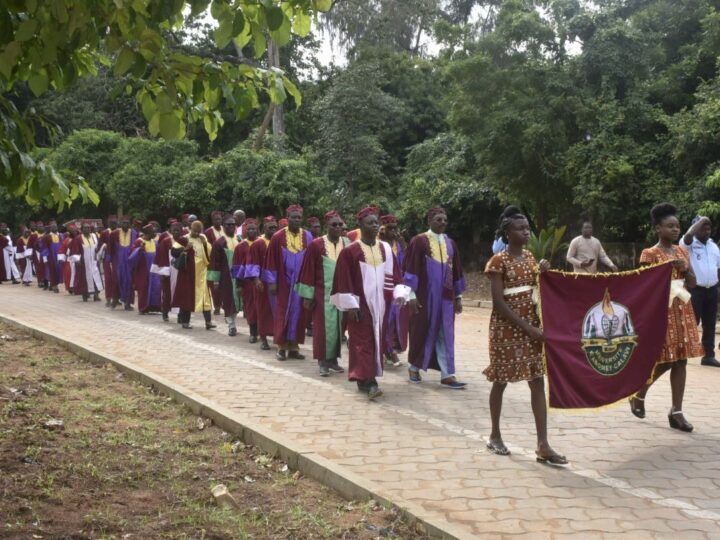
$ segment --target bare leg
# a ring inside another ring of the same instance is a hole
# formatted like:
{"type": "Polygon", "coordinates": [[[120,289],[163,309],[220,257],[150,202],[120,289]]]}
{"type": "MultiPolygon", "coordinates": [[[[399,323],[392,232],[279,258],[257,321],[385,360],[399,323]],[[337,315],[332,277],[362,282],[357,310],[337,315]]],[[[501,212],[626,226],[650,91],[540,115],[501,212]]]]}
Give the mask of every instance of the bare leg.
{"type": "Polygon", "coordinates": [[[682,411],[682,406],[686,381],[686,368],[687,360],[682,360],[673,363],[672,366],[670,376],[672,396],[672,405],[674,411],[682,411]]]}
{"type": "Polygon", "coordinates": [[[537,447],[536,454],[541,458],[548,458],[559,455],[549,445],[547,434],[547,411],[544,387],[544,379],[540,377],[528,382],[531,392],[531,403],[536,426],[537,438],[537,447]]]}
{"type": "Polygon", "coordinates": [[[492,386],[489,398],[489,403],[492,427],[488,447],[495,453],[501,455],[507,455],[509,452],[503,442],[500,429],[500,421],[503,396],[507,383],[494,382],[492,386]]]}

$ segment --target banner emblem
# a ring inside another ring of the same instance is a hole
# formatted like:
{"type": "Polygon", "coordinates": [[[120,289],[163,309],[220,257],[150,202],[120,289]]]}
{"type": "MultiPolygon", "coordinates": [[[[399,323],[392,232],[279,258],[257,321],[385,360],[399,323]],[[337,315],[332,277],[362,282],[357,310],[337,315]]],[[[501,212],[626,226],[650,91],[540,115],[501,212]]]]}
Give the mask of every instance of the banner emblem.
{"type": "Polygon", "coordinates": [[[637,345],[637,336],[634,329],[630,312],[627,307],[611,300],[609,289],[605,288],[604,299],[591,307],[583,319],[582,346],[588,362],[597,373],[606,376],[616,375],[626,367],[637,345]]]}

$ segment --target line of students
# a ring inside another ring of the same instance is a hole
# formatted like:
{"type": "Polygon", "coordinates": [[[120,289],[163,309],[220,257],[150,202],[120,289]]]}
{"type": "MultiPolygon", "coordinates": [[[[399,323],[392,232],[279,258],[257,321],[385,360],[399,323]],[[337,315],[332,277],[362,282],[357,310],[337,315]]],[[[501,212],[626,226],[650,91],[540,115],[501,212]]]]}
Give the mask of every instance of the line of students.
{"type": "MultiPolygon", "coordinates": [[[[203,313],[207,330],[213,328],[211,306],[223,309],[229,336],[237,335],[236,317],[242,310],[249,326],[250,341],[269,351],[272,336],[278,361],[305,359],[299,348],[312,318],[313,352],[321,377],[345,371],[339,364],[343,335],[348,332],[349,365],[348,376],[372,400],[382,395],[378,382],[385,365],[398,366],[398,355],[408,343],[408,382],[422,383],[421,371],[440,370],[442,387],[462,390],[466,385],[455,377],[454,352],[454,317],[462,311],[462,296],[465,286],[457,245],[445,233],[448,214],[440,207],[427,212],[429,230],[414,237],[406,247],[402,241],[393,215],[380,216],[378,208],[366,207],[357,214],[358,229],[346,235],[344,221],[335,210],[325,214],[326,235],[317,236],[302,228],[304,210],[296,204],[286,210],[286,225],[279,230],[275,216],[264,217],[262,224],[237,212],[233,215],[212,214],[213,226],[206,230],[193,216],[183,215],[183,223],[169,219],[169,230],[157,236],[159,226],[153,222],[138,230],[130,228],[130,218],[108,219],[109,228],[96,235],[90,222],[83,222],[81,232],[69,230],[68,261],[76,267],[72,281],[76,293],[98,300],[104,285],[96,261],[101,261],[105,276],[107,306],[114,308],[121,302],[130,310],[137,291],[139,312],[160,311],[166,321],[172,308],[178,309],[178,322],[189,330],[191,312],[203,313]]],[[[542,346],[544,337],[531,293],[539,273],[549,268],[548,261],[536,261],[526,247],[531,234],[527,218],[512,206],[500,218],[501,239],[507,247],[492,257],[484,269],[491,282],[493,309],[490,324],[490,362],[484,373],[492,385],[489,399],[492,429],[487,447],[498,456],[510,454],[501,436],[500,423],[503,393],[509,382],[528,381],[537,434],[537,460],[561,466],[568,460],[553,450],[548,441],[542,346]]],[[[688,432],[694,429],[682,413],[687,358],[703,355],[691,304],[677,296],[669,309],[667,337],[651,382],[630,399],[631,414],[645,418],[644,400],[651,385],[666,371],[671,372],[672,406],[668,415],[670,427],[688,432]]],[[[640,264],[673,261],[673,279],[692,289],[695,280],[686,251],[674,245],[681,233],[674,206],[663,202],[650,211],[659,243],[641,253],[640,264]]],[[[33,263],[40,286],[56,291],[62,271],[63,238],[52,221],[40,235],[35,224],[17,240],[18,252],[33,263]]]]}

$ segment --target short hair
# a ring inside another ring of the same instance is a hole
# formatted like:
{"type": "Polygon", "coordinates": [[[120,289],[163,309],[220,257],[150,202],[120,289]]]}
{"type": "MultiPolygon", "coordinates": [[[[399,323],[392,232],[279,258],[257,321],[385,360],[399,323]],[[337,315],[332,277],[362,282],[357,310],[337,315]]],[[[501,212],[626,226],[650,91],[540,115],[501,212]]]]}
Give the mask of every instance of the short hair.
{"type": "Polygon", "coordinates": [[[674,216],[677,214],[677,210],[675,206],[670,203],[665,202],[659,203],[652,207],[650,213],[652,225],[657,225],[661,224],[664,219],[670,216],[674,216]]]}

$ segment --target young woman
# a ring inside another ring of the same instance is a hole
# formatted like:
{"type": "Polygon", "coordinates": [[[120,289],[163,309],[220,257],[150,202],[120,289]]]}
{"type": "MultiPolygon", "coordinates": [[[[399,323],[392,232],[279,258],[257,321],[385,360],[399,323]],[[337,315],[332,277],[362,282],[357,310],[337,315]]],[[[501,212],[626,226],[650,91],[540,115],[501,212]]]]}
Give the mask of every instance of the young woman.
{"type": "Polygon", "coordinates": [[[547,413],[544,386],[544,368],[542,360],[542,344],[544,337],[532,295],[538,272],[549,269],[549,263],[543,259],[537,264],[532,254],[524,248],[530,239],[530,230],[527,218],[518,212],[513,214],[503,213],[500,226],[503,241],[508,247],[493,256],[488,263],[485,270],[491,281],[493,308],[490,324],[490,365],[483,372],[493,385],[490,394],[490,408],[492,427],[488,449],[498,455],[510,455],[502,439],[500,431],[500,417],[504,390],[509,382],[527,381],[531,391],[531,401],[537,432],[537,444],[536,455],[539,462],[555,465],[567,465],[567,459],[553,451],[547,439],[547,413]]]}
{"type": "Polygon", "coordinates": [[[681,233],[675,207],[668,203],[659,203],[651,209],[652,224],[658,237],[658,243],[653,247],[643,250],[640,257],[640,265],[646,265],[671,261],[673,265],[671,295],[672,303],[668,312],[668,324],[664,347],[658,360],[650,383],[645,385],[636,395],[630,398],[631,412],[640,419],[645,417],[644,399],[650,386],[666,371],[670,371],[672,406],[668,415],[670,427],[690,433],[694,428],[683,415],[682,407],[686,378],[687,358],[703,355],[693,309],[685,287],[694,288],[696,280],[686,251],[675,245],[681,233]]]}

